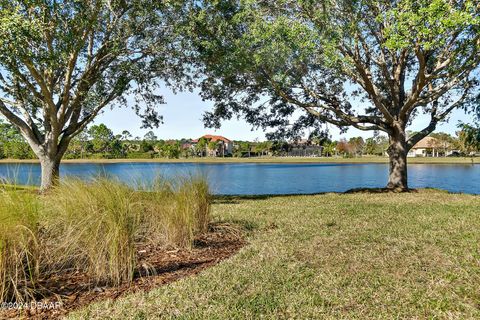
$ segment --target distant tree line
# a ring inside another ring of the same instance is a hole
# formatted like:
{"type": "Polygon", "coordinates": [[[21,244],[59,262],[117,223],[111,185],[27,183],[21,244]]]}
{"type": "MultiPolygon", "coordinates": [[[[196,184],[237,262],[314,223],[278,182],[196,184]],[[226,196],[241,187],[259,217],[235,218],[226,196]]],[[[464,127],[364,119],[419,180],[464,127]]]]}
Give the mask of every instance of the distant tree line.
{"type": "MultiPolygon", "coordinates": [[[[429,136],[435,138],[436,142],[431,146],[437,149],[440,149],[456,151],[456,154],[460,156],[469,156],[478,154],[480,151],[480,126],[476,126],[465,124],[460,124],[455,136],[442,132],[429,134],[429,136]]],[[[386,154],[390,142],[386,136],[376,135],[374,137],[365,139],[361,137],[355,137],[348,139],[342,139],[328,146],[330,152],[343,157],[353,157],[365,155],[374,155],[381,156],[386,154]],[[334,152],[330,151],[332,148],[334,152]]],[[[409,135],[413,135],[417,132],[408,132],[409,135]]]]}
{"type": "Polygon", "coordinates": [[[66,159],[93,158],[112,158],[110,159],[121,158],[141,159],[148,158],[174,158],[187,157],[192,156],[187,147],[181,147],[186,144],[189,140],[185,139],[177,140],[164,140],[158,139],[152,131],[147,132],[143,138],[136,136],[135,138],[129,131],[125,130],[120,134],[115,135],[112,130],[104,124],[92,125],[88,130],[83,133],[78,135],[72,142],[65,155],[66,159]]]}
{"type": "MultiPolygon", "coordinates": [[[[90,127],[72,140],[65,154],[66,159],[117,159],[121,158],[134,159],[163,158],[186,158],[207,156],[205,150],[214,148],[213,142],[201,138],[196,144],[190,139],[166,140],[159,139],[151,130],[142,137],[134,137],[127,129],[120,134],[116,134],[104,124],[98,124],[90,127]]],[[[388,137],[381,135],[375,135],[370,138],[355,137],[334,141],[327,137],[312,137],[307,140],[294,142],[280,141],[234,141],[233,157],[288,156],[359,157],[365,155],[385,156],[389,143],[388,137]]],[[[460,124],[456,137],[446,133],[434,133],[430,135],[438,140],[439,148],[443,146],[458,151],[460,155],[468,155],[480,152],[480,126],[476,125],[460,124]]],[[[35,159],[36,157],[29,145],[15,127],[0,120],[0,158],[17,159],[35,159]]]]}

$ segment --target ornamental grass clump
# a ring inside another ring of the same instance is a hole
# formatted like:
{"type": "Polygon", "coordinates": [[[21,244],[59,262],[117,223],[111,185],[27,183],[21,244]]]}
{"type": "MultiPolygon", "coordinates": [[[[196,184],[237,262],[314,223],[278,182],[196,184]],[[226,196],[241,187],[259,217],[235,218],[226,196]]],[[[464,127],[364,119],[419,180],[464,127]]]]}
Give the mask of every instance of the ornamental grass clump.
{"type": "Polygon", "coordinates": [[[116,286],[122,283],[132,281],[138,265],[137,252],[147,245],[161,246],[190,247],[196,235],[207,230],[209,221],[210,197],[205,179],[195,178],[170,180],[158,178],[151,187],[138,190],[116,180],[103,178],[87,181],[68,179],[61,182],[46,193],[39,194],[30,190],[0,188],[0,302],[29,302],[40,296],[46,290],[38,291],[38,283],[50,278],[58,273],[71,274],[78,271],[87,276],[91,284],[116,286]]]}
{"type": "Polygon", "coordinates": [[[168,245],[182,247],[191,247],[195,236],[198,234],[206,231],[208,227],[210,208],[210,196],[207,180],[201,177],[189,177],[185,178],[178,178],[174,181],[169,181],[162,178],[158,178],[153,185],[141,193],[144,212],[142,223],[143,236],[142,239],[156,245],[168,245]]]}
{"type": "Polygon", "coordinates": [[[50,270],[65,269],[72,268],[86,272],[95,283],[116,285],[133,279],[136,262],[136,255],[135,240],[141,216],[141,208],[134,190],[126,185],[117,181],[104,179],[98,179],[91,182],[86,182],[78,180],[68,180],[53,189],[46,199],[48,211],[46,217],[51,253],[48,263],[50,270]]]}
{"type": "Polygon", "coordinates": [[[39,272],[38,218],[39,208],[39,203],[36,195],[26,191],[12,191],[0,190],[0,302],[16,302],[20,303],[34,299],[39,272]]]}
{"type": "Polygon", "coordinates": [[[208,228],[208,224],[210,219],[210,207],[211,199],[208,182],[204,177],[189,177],[184,179],[178,190],[177,197],[177,205],[178,205],[185,210],[185,214],[190,217],[189,220],[193,221],[193,226],[192,230],[194,235],[206,232],[208,228]]]}

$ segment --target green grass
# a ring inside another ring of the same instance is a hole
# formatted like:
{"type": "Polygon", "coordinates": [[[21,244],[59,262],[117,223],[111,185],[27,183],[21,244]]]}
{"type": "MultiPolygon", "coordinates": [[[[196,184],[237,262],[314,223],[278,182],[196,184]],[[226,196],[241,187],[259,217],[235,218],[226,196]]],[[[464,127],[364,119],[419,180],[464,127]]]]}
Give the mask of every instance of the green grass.
{"type": "MultiPolygon", "coordinates": [[[[166,163],[174,163],[178,162],[183,163],[388,163],[388,157],[374,156],[365,156],[354,158],[330,157],[263,157],[241,158],[224,158],[220,157],[188,158],[174,159],[162,158],[126,159],[71,159],[63,160],[62,163],[120,163],[133,162],[166,163]]],[[[408,163],[415,164],[480,164],[480,157],[471,158],[469,157],[447,157],[431,158],[417,157],[415,158],[408,158],[408,163]]],[[[2,159],[0,163],[34,163],[39,162],[36,160],[28,160],[2,159]]]]}
{"type": "Polygon", "coordinates": [[[69,319],[152,319],[163,318],[198,319],[405,319],[479,319],[480,312],[480,197],[454,194],[433,190],[422,190],[417,193],[405,194],[335,194],[244,199],[218,199],[212,208],[214,220],[232,222],[243,226],[249,243],[235,256],[195,276],[155,289],[148,293],[136,293],[114,301],[96,303],[70,315],[69,319]]]}

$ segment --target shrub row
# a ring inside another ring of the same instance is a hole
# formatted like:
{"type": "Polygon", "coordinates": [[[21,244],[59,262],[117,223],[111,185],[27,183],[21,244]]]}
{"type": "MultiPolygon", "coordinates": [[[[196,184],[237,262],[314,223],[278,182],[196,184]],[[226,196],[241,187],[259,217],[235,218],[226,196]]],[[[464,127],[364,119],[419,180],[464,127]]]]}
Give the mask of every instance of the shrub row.
{"type": "Polygon", "coordinates": [[[148,244],[155,246],[171,245],[181,247],[191,246],[196,235],[207,230],[209,218],[210,198],[207,184],[203,178],[188,178],[173,182],[158,178],[152,187],[135,189],[117,181],[100,179],[90,182],[75,180],[64,181],[45,196],[39,196],[30,191],[12,190],[4,190],[0,192],[0,302],[24,302],[33,300],[37,291],[38,280],[58,272],[73,271],[85,272],[95,284],[107,285],[117,285],[123,282],[132,280],[137,262],[136,255],[139,245],[148,244]]]}

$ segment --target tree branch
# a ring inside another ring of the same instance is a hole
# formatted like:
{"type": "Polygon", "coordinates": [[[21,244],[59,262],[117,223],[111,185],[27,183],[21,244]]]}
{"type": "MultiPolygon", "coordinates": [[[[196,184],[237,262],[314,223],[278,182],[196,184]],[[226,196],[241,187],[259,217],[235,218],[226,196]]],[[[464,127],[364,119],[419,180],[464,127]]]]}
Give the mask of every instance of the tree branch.
{"type": "Polygon", "coordinates": [[[36,146],[40,146],[40,142],[32,130],[25,121],[16,115],[4,104],[3,100],[0,100],[0,113],[19,129],[23,136],[28,140],[34,143],[36,146]]]}

